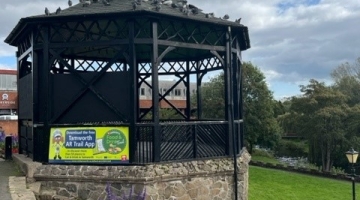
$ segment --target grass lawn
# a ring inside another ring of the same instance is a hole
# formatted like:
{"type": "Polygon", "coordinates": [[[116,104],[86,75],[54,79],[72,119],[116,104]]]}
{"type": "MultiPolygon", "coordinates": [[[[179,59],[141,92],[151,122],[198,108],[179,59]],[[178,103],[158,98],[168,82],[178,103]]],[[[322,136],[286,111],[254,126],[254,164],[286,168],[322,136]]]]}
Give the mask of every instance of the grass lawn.
{"type": "Polygon", "coordinates": [[[251,158],[251,160],[256,161],[261,161],[265,163],[271,163],[278,164],[280,163],[277,159],[264,156],[254,155],[252,155],[251,158]]]}
{"type": "MultiPolygon", "coordinates": [[[[250,166],[249,185],[249,200],[352,200],[352,186],[350,181],[342,181],[305,175],[283,171],[250,166]]],[[[356,188],[359,188],[355,199],[360,199],[360,185],[356,183],[356,188]]]]}

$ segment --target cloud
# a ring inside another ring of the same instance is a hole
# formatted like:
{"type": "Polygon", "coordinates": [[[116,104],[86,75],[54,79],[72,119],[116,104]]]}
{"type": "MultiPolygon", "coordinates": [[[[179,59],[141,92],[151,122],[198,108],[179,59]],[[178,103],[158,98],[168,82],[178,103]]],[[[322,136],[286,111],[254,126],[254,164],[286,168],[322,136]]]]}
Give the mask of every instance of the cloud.
{"type": "MultiPolygon", "coordinates": [[[[8,45],[8,44],[1,42],[0,43],[0,57],[13,56],[15,56],[16,48],[8,45]]],[[[0,37],[0,40],[3,41],[4,41],[5,38],[4,37],[0,37]]]]}
{"type": "MultiPolygon", "coordinates": [[[[257,65],[265,74],[270,85],[276,81],[285,84],[296,84],[313,78],[321,80],[329,80],[331,71],[345,61],[351,62],[360,56],[360,39],[359,34],[360,4],[358,0],[258,0],[213,0],[209,1],[201,0],[188,0],[189,3],[196,5],[206,12],[214,12],[217,18],[229,13],[231,21],[241,17],[243,24],[249,27],[251,44],[252,48],[243,53],[243,59],[257,65]]],[[[0,39],[4,39],[15,26],[21,17],[43,14],[45,6],[52,12],[58,7],[67,8],[67,0],[12,0],[4,1],[0,9],[0,22],[2,26],[0,30],[0,39]]],[[[0,63],[2,56],[9,56],[14,55],[15,49],[10,47],[6,44],[0,43],[0,63]]]]}
{"type": "Polygon", "coordinates": [[[16,69],[12,66],[4,64],[0,64],[0,69],[9,69],[13,70],[16,69]]]}
{"type": "Polygon", "coordinates": [[[342,63],[353,60],[360,56],[360,32],[358,26],[360,15],[360,4],[358,0],[345,0],[343,1],[331,0],[262,0],[258,1],[246,0],[241,1],[219,0],[203,2],[202,0],[192,0],[192,2],[205,10],[205,12],[214,12],[219,16],[229,14],[232,20],[241,16],[243,24],[249,27],[251,44],[252,48],[243,53],[243,59],[251,62],[259,67],[264,73],[270,86],[275,92],[275,97],[279,99],[283,96],[293,95],[296,88],[299,94],[298,85],[307,83],[312,78],[331,83],[330,75],[331,71],[342,63]],[[287,84],[290,89],[286,91],[282,89],[287,84]]]}

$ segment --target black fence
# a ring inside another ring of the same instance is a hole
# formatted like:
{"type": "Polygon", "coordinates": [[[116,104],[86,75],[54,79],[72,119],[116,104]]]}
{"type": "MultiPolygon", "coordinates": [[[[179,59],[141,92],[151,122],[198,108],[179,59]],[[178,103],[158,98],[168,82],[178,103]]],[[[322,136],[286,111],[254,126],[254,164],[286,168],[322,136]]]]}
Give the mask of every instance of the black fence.
{"type": "MultiPolygon", "coordinates": [[[[135,133],[129,133],[136,137],[131,137],[134,141],[129,144],[135,146],[135,150],[130,154],[131,164],[143,164],[157,162],[161,162],[187,160],[198,160],[204,158],[215,158],[233,155],[231,148],[233,145],[233,139],[235,137],[236,144],[240,145],[240,129],[235,128],[237,134],[233,138],[229,131],[229,123],[226,121],[171,121],[159,123],[159,132],[154,132],[156,124],[149,122],[136,123],[135,133]]],[[[45,147],[49,145],[49,141],[48,134],[42,129],[37,127],[34,135],[31,125],[21,125],[19,137],[20,142],[20,153],[24,154],[32,158],[36,157],[36,161],[46,162],[48,156],[48,152],[45,147]],[[35,143],[43,148],[34,148],[35,143]]],[[[240,127],[241,120],[235,122],[235,127],[240,127]]],[[[95,126],[93,125],[76,125],[82,127],[95,126]]],[[[241,147],[236,147],[238,153],[241,147]]],[[[103,124],[100,126],[107,126],[110,124],[103,124]]],[[[119,126],[124,125],[119,121],[119,126]]],[[[64,125],[66,128],[68,125],[64,125]]]]}
{"type": "MultiPolygon", "coordinates": [[[[134,163],[149,163],[154,162],[154,151],[154,141],[154,134],[160,134],[160,141],[156,144],[160,145],[160,162],[176,160],[194,160],[204,158],[210,158],[227,156],[229,151],[227,148],[229,147],[226,141],[229,137],[228,126],[228,122],[224,121],[193,121],[189,122],[164,122],[160,123],[160,129],[159,133],[154,133],[153,130],[154,125],[150,123],[141,123],[137,124],[136,135],[137,147],[135,153],[134,163]]],[[[237,141],[240,137],[235,137],[237,141]]]]}

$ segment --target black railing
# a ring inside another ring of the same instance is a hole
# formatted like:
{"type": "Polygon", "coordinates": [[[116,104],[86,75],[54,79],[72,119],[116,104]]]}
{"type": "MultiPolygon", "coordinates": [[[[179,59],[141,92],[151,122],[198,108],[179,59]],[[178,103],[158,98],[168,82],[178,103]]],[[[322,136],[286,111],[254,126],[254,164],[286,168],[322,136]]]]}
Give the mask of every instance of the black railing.
{"type": "MultiPolygon", "coordinates": [[[[242,143],[238,140],[241,140],[239,126],[242,120],[237,120],[235,123],[235,129],[237,134],[234,138],[229,132],[229,123],[226,121],[163,121],[158,124],[151,122],[142,122],[135,124],[135,129],[130,129],[136,132],[129,132],[135,141],[129,143],[135,145],[135,149],[131,149],[130,159],[132,164],[142,164],[158,162],[189,160],[194,160],[206,158],[215,158],[233,155],[232,144],[233,137],[238,145],[242,143]],[[159,131],[155,133],[155,126],[159,126],[159,131]]],[[[35,131],[36,137],[33,136],[32,127],[21,125],[19,137],[21,153],[35,159],[34,155],[36,155],[36,161],[47,162],[48,158],[48,151],[44,151],[44,147],[49,145],[49,135],[42,129],[38,127],[35,131]],[[38,148],[34,148],[34,141],[36,143],[38,148]]],[[[62,124],[51,124],[50,127],[82,127],[105,126],[130,126],[129,124],[119,123],[108,123],[92,124],[62,124]]],[[[240,148],[235,147],[238,153],[240,148]]]]}
{"type": "Polygon", "coordinates": [[[153,139],[153,126],[148,124],[138,124],[136,128],[136,135],[137,147],[135,153],[135,157],[134,162],[141,163],[147,163],[152,162],[153,158],[153,147],[152,143],[153,139]]]}
{"type": "MultiPolygon", "coordinates": [[[[173,121],[160,122],[160,133],[154,133],[153,130],[154,124],[150,123],[137,123],[136,136],[137,145],[134,162],[137,163],[149,163],[154,162],[153,158],[158,156],[152,154],[155,152],[153,144],[154,134],[160,134],[160,161],[162,162],[176,160],[192,160],[204,158],[227,156],[229,151],[227,143],[226,142],[229,137],[228,128],[229,125],[227,121],[189,121],[185,122],[173,121]]],[[[241,123],[241,120],[234,123],[238,124],[241,123]]]]}
{"type": "Polygon", "coordinates": [[[33,135],[32,128],[28,126],[21,125],[20,127],[19,136],[19,153],[25,154],[27,156],[33,158],[34,149],[33,142],[33,135]]]}

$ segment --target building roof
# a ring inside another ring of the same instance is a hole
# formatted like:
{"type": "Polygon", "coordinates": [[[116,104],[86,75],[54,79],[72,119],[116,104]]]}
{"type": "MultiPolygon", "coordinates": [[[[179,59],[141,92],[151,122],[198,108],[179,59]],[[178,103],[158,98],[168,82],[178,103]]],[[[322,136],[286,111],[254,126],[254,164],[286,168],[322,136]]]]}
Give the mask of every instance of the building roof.
{"type": "Polygon", "coordinates": [[[241,24],[226,20],[215,16],[207,18],[205,13],[202,12],[200,8],[198,8],[198,14],[193,14],[190,8],[197,7],[191,4],[187,4],[189,5],[190,14],[186,14],[186,13],[181,5],[184,0],[172,0],[173,4],[177,5],[177,7],[173,6],[170,4],[160,4],[161,9],[158,12],[156,9],[156,4],[154,4],[152,0],[142,0],[140,5],[137,5],[135,11],[133,8],[133,0],[111,0],[108,6],[103,4],[102,0],[95,0],[97,2],[93,2],[94,0],[92,0],[90,5],[82,3],[77,3],[77,4],[62,10],[60,13],[56,14],[56,11],[52,12],[48,16],[44,14],[30,17],[28,18],[48,18],[64,16],[90,15],[94,14],[127,13],[133,13],[146,11],[146,12],[163,14],[168,15],[190,19],[205,21],[213,23],[227,24],[230,25],[243,26],[241,24]]]}
{"type": "Polygon", "coordinates": [[[2,75],[6,74],[4,75],[17,75],[17,70],[4,69],[0,69],[0,74],[2,75]]]}
{"type": "Polygon", "coordinates": [[[181,5],[187,2],[186,0],[167,0],[164,2],[173,2],[173,4],[164,4],[158,5],[162,8],[159,10],[156,9],[157,5],[153,3],[153,0],[142,0],[140,5],[137,5],[135,10],[133,7],[133,0],[108,0],[110,5],[105,5],[102,0],[80,0],[81,2],[62,10],[56,14],[56,11],[50,12],[49,16],[45,14],[22,18],[6,39],[5,42],[14,45],[13,40],[27,27],[25,27],[28,23],[43,22],[49,22],[53,20],[58,20],[62,18],[75,17],[82,17],[116,14],[127,14],[136,16],[142,14],[151,14],[155,16],[157,15],[161,17],[173,17],[210,23],[222,25],[228,25],[241,28],[248,28],[239,23],[227,20],[220,17],[216,17],[211,13],[203,13],[200,8],[188,3],[186,9],[181,5]],[[92,2],[89,4],[83,2],[85,2],[92,2]],[[189,10],[189,12],[183,11],[185,10],[189,10]]]}

